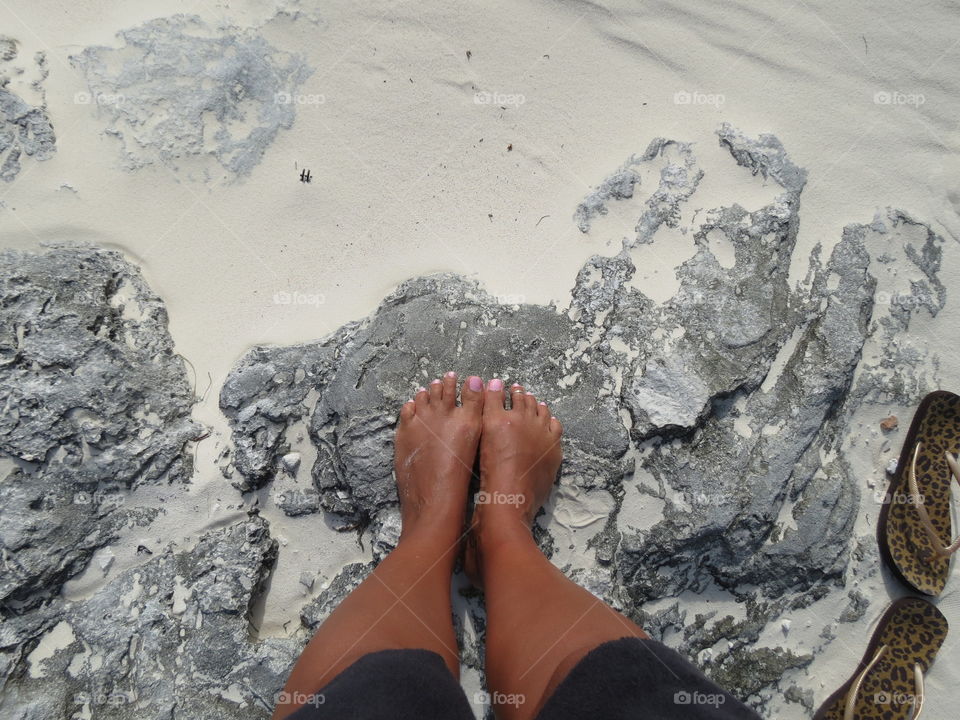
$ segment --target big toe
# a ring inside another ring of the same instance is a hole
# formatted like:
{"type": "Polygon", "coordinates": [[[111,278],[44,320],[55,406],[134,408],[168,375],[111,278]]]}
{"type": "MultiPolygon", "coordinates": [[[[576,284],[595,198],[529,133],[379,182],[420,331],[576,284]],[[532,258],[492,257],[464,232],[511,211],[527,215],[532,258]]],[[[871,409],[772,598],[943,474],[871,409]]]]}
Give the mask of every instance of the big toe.
{"type": "Polygon", "coordinates": [[[479,414],[483,408],[484,402],[484,386],[483,381],[480,377],[474,376],[470,376],[465,381],[461,389],[461,399],[462,407],[468,412],[479,414]]]}
{"type": "Polygon", "coordinates": [[[485,393],[484,404],[484,416],[491,416],[505,411],[504,398],[503,381],[497,377],[488,381],[485,393]]]}

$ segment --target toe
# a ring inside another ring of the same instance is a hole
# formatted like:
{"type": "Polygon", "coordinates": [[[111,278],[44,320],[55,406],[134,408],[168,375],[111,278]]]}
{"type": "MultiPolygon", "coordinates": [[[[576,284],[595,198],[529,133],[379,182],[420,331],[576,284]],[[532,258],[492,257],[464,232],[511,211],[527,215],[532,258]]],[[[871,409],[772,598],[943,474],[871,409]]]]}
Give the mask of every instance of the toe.
{"type": "Polygon", "coordinates": [[[484,399],[484,414],[504,412],[504,402],[503,381],[497,377],[487,382],[486,395],[484,399]]]}
{"type": "Polygon", "coordinates": [[[461,389],[461,400],[463,408],[469,411],[479,413],[484,404],[483,380],[479,377],[470,375],[464,383],[461,389]]]}
{"type": "Polygon", "coordinates": [[[413,400],[407,400],[402,406],[400,410],[400,418],[401,422],[407,422],[413,418],[415,414],[415,404],[413,400]]]}
{"type": "Polygon", "coordinates": [[[536,411],[538,418],[546,425],[550,424],[551,414],[549,409],[547,403],[543,401],[539,401],[536,405],[536,411]]]}
{"type": "Polygon", "coordinates": [[[537,407],[535,394],[527,390],[524,394],[524,401],[525,411],[532,416],[536,416],[537,412],[536,409],[537,407]]]}
{"type": "Polygon", "coordinates": [[[426,407],[429,405],[430,399],[429,393],[427,389],[423,387],[419,387],[414,396],[414,401],[418,410],[426,407]]]}
{"type": "Polygon", "coordinates": [[[435,379],[431,381],[428,391],[431,403],[435,403],[439,404],[441,402],[443,394],[443,385],[441,379],[435,379]]]}
{"type": "Polygon", "coordinates": [[[550,422],[550,431],[554,433],[558,436],[562,435],[563,429],[562,425],[559,420],[555,417],[551,417],[550,422]]]}
{"type": "Polygon", "coordinates": [[[456,372],[452,371],[445,373],[442,382],[442,396],[443,404],[448,407],[452,407],[455,405],[456,397],[457,376],[456,372]]]}

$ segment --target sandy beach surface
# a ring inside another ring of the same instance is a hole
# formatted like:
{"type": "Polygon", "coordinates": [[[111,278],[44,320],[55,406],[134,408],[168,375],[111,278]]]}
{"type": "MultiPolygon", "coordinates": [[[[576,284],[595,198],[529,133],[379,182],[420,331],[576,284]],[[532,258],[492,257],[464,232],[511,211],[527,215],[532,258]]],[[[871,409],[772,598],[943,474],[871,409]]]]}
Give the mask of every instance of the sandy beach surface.
{"type": "MultiPolygon", "coordinates": [[[[937,315],[918,314],[903,341],[921,352],[926,388],[960,389],[960,362],[952,350],[960,317],[960,190],[960,41],[952,3],[719,2],[374,2],[80,2],[0,2],[1,34],[16,41],[16,55],[1,67],[10,91],[48,116],[57,140],[47,159],[23,153],[18,170],[0,184],[0,247],[36,251],[42,243],[78,242],[121,251],[166,305],[171,336],[198,399],[192,415],[210,434],[191,448],[196,464],[190,485],[143,485],[125,502],[163,510],[150,525],[129,529],[64,586],[63,597],[78,603],[142,561],[136,546],[189,548],[203,532],[234,522],[257,502],[280,546],[278,563],[255,609],[255,638],[287,637],[298,624],[300,611],[348,563],[370,560],[356,533],[336,532],[321,513],[290,517],[279,510],[268,486],[241,495],[221,473],[232,432],[218,399],[229,373],[251,347],[313,342],[369,315],[404,280],[443,271],[475,280],[503,305],[569,305],[577,273],[592,256],[617,254],[657,184],[659,168],[642,168],[634,197],[611,202],[584,233],[574,219],[575,208],[630,156],[642,154],[654,137],[691,143],[705,177],[676,224],[631,252],[638,271],[631,284],[661,304],[681,285],[674,270],[695,254],[691,231],[709,209],[737,204],[752,212],[772,202],[782,192],[775,182],[737,166],[717,140],[716,129],[727,122],[748,137],[775,134],[794,163],[807,171],[789,282],[799,288],[817,243],[826,259],[850,223],[870,224],[895,207],[939,235],[946,303],[937,315]],[[226,44],[266,53],[281,81],[274,93],[281,115],[216,116],[226,105],[196,109],[188,95],[215,80],[180,77],[186,102],[162,110],[180,118],[170,128],[143,114],[150,83],[118,86],[114,66],[138,51],[131,30],[179,14],[193,37],[232,37],[226,44]],[[312,590],[297,582],[306,567],[318,574],[312,590]],[[229,144],[259,127],[256,142],[229,144]]],[[[767,626],[755,646],[814,652],[814,660],[765,690],[762,708],[767,717],[806,718],[856,668],[876,619],[890,600],[907,592],[886,569],[856,580],[869,605],[861,618],[837,625],[849,588],[839,585],[833,603],[794,610],[767,626]],[[811,692],[806,705],[784,696],[791,686],[811,692]],[[824,644],[821,632],[832,621],[834,637],[824,644]]],[[[872,543],[885,469],[898,453],[914,406],[892,401],[863,403],[845,424],[842,451],[862,494],[852,542],[872,543]],[[898,416],[900,430],[884,434],[880,419],[898,416]]],[[[930,719],[953,717],[960,697],[960,577],[956,572],[937,605],[956,626],[928,677],[924,713],[930,719]]],[[[579,537],[553,559],[560,565],[586,550],[584,535],[599,532],[612,509],[606,498],[580,497],[575,489],[551,522],[557,540],[575,526],[579,537]]],[[[678,600],[695,612],[742,612],[725,592],[712,588],[652,602],[651,613],[678,600]]],[[[620,523],[655,522],[662,507],[627,497],[620,523]]],[[[293,445],[307,473],[317,450],[305,439],[293,445]]],[[[899,283],[919,278],[917,267],[893,263],[899,283]]],[[[471,699],[481,680],[470,667],[464,675],[471,699]]],[[[865,359],[883,352],[881,337],[864,346],[865,359]]]]}

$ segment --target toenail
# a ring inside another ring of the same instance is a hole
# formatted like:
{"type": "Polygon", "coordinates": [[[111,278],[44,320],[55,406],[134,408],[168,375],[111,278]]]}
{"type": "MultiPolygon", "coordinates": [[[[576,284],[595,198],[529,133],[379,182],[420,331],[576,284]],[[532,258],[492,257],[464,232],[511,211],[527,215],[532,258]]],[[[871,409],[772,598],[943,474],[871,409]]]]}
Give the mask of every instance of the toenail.
{"type": "Polygon", "coordinates": [[[501,379],[496,378],[489,380],[488,386],[489,391],[500,391],[503,387],[503,383],[501,379]]]}
{"type": "Polygon", "coordinates": [[[426,388],[422,386],[421,386],[419,387],[418,388],[416,392],[418,393],[427,391],[426,390],[426,388]]]}
{"type": "Polygon", "coordinates": [[[523,387],[518,383],[514,383],[510,386],[513,388],[518,388],[523,387]]]}
{"type": "Polygon", "coordinates": [[[537,404],[544,407],[548,404],[546,402],[542,401],[541,401],[537,404]]]}
{"type": "Polygon", "coordinates": [[[440,384],[441,384],[442,381],[439,379],[434,379],[431,383],[431,385],[440,384]]]}
{"type": "Polygon", "coordinates": [[[525,393],[525,394],[529,396],[533,396],[534,394],[534,393],[529,391],[525,393]]]}
{"type": "Polygon", "coordinates": [[[483,382],[481,378],[476,376],[472,376],[467,380],[468,387],[471,391],[480,392],[483,388],[483,382]]]}
{"type": "Polygon", "coordinates": [[[457,373],[454,371],[450,371],[446,373],[445,372],[445,377],[456,377],[457,373]]]}

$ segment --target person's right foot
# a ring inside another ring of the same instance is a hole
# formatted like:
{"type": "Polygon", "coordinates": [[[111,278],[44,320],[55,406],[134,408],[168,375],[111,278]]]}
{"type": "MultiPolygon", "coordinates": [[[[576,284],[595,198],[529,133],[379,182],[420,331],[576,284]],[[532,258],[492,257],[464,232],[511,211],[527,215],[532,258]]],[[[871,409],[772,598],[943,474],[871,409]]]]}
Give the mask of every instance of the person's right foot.
{"type": "Polygon", "coordinates": [[[461,534],[473,465],[481,431],[481,411],[484,395],[482,380],[476,376],[469,377],[461,389],[462,404],[457,406],[457,377],[455,372],[447,372],[442,379],[435,379],[428,388],[420,388],[413,399],[402,405],[395,441],[395,473],[402,520],[401,539],[416,535],[433,537],[441,546],[455,543],[461,534]]]}
{"type": "Polygon", "coordinates": [[[538,509],[547,501],[552,490],[563,455],[560,443],[562,425],[550,412],[546,404],[517,384],[510,387],[512,406],[510,410],[505,409],[502,381],[495,379],[488,382],[484,401],[480,447],[480,488],[475,498],[474,512],[464,560],[465,570],[475,585],[480,586],[482,578],[482,552],[484,543],[498,542],[520,525],[528,533],[538,509]]]}

